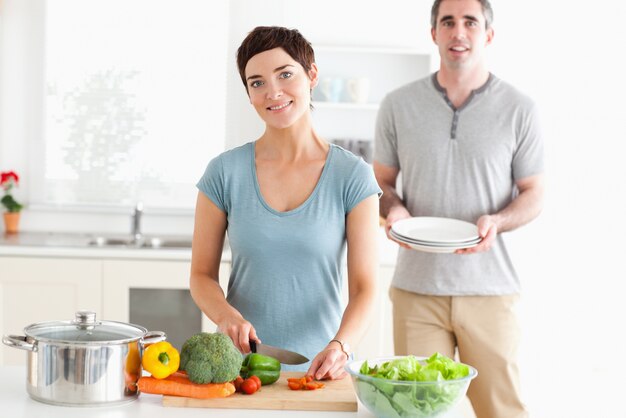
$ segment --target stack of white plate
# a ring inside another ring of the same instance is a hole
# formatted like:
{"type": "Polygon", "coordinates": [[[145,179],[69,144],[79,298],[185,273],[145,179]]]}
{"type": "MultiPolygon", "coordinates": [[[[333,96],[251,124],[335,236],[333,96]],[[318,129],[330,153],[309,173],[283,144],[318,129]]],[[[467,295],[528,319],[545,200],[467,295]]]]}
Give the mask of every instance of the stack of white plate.
{"type": "Polygon", "coordinates": [[[390,235],[398,241],[404,243],[417,250],[435,253],[452,253],[460,249],[470,248],[476,246],[482,240],[478,234],[477,226],[471,223],[460,220],[448,218],[428,217],[414,217],[398,221],[393,224],[390,231],[390,235]]]}

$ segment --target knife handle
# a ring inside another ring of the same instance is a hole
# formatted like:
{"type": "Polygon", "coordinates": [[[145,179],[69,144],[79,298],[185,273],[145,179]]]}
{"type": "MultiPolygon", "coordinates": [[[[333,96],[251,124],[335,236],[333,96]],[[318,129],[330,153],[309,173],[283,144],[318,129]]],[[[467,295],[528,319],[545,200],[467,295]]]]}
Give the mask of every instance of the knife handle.
{"type": "Polygon", "coordinates": [[[256,353],[257,349],[256,345],[256,341],[252,340],[249,340],[250,349],[252,353],[256,353]]]}

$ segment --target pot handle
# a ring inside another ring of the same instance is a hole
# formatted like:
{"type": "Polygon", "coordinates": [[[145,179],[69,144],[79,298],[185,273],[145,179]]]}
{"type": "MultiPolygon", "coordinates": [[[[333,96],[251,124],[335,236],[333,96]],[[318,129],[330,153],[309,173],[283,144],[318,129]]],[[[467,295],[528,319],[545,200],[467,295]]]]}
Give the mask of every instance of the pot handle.
{"type": "Polygon", "coordinates": [[[3,335],[3,343],[8,346],[24,350],[36,352],[37,348],[35,344],[29,343],[26,340],[28,339],[24,336],[10,335],[3,335]]]}
{"type": "Polygon", "coordinates": [[[150,344],[159,342],[163,341],[167,338],[165,333],[161,331],[149,331],[144,335],[143,339],[143,343],[146,344],[150,344]]]}

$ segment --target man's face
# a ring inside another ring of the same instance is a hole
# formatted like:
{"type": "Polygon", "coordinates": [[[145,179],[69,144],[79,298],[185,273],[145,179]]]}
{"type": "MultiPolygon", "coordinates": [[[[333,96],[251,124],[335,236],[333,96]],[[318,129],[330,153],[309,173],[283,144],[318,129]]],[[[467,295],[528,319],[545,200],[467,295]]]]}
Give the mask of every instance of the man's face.
{"type": "Polygon", "coordinates": [[[446,0],[441,2],[436,22],[436,28],[432,29],[433,41],[437,44],[442,61],[442,65],[450,69],[457,69],[472,68],[482,60],[484,48],[491,43],[493,36],[493,28],[485,29],[485,18],[483,14],[481,4],[476,0],[446,0]]]}

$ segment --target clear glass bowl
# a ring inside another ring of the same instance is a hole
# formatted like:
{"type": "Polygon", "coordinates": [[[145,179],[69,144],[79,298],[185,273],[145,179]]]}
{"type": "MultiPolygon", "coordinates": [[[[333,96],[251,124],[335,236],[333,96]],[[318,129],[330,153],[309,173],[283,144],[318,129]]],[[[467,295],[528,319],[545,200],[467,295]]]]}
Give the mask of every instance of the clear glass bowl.
{"type": "MultiPolygon", "coordinates": [[[[345,369],[350,375],[357,395],[362,404],[379,418],[389,418],[410,417],[429,418],[441,416],[457,404],[465,395],[470,383],[478,374],[477,370],[467,365],[470,371],[469,375],[461,379],[437,381],[407,381],[389,380],[365,375],[358,373],[364,360],[354,360],[345,365],[345,369]]],[[[378,358],[372,360],[368,359],[368,366],[372,367],[394,359],[402,358],[402,356],[378,358]]],[[[424,357],[417,357],[420,362],[427,359],[424,357]]]]}

